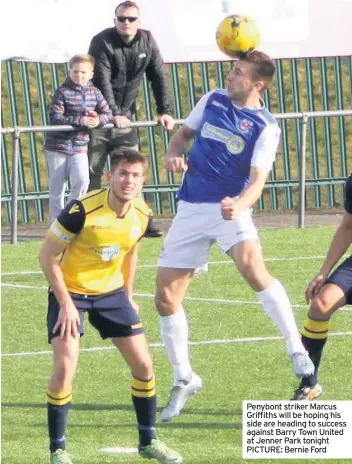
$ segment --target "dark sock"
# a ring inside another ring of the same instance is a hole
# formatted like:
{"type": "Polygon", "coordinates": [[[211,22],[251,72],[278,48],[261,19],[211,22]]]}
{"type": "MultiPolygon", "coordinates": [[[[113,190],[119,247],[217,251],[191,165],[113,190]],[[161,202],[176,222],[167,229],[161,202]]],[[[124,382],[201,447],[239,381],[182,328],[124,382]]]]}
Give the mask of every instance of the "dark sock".
{"type": "Polygon", "coordinates": [[[58,449],[65,449],[65,433],[67,422],[68,414],[72,398],[72,391],[64,393],[54,393],[49,390],[47,392],[47,407],[48,425],[50,444],[50,449],[51,453],[55,452],[58,449]]]}
{"type": "Polygon", "coordinates": [[[150,380],[146,381],[136,379],[135,377],[132,377],[131,385],[132,389],[132,398],[136,414],[139,434],[139,445],[142,447],[150,445],[152,439],[156,439],[156,405],[155,382],[154,375],[150,380]]]}
{"type": "Polygon", "coordinates": [[[318,371],[322,355],[323,349],[327,340],[328,336],[329,321],[319,321],[313,320],[308,317],[308,318],[305,322],[302,332],[302,342],[308,353],[315,367],[315,371],[312,375],[302,378],[300,388],[308,386],[313,388],[318,382],[318,371]]]}

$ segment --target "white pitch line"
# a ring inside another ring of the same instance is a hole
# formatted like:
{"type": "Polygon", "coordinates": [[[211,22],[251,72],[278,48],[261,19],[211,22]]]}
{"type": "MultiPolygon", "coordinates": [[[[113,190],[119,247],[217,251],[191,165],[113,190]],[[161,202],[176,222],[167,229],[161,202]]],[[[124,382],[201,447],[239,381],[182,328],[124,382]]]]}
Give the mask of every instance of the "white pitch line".
{"type": "MultiPolygon", "coordinates": [[[[316,259],[324,259],[326,256],[308,256],[306,257],[292,257],[280,258],[276,257],[270,258],[265,258],[264,261],[272,262],[279,261],[277,262],[284,261],[296,261],[316,259]]],[[[1,273],[1,276],[18,275],[36,275],[43,274],[42,271],[20,271],[16,272],[5,272],[1,273]]],[[[210,265],[229,264],[233,264],[233,260],[227,259],[229,260],[215,261],[210,261],[209,263],[210,265]]],[[[147,264],[145,265],[140,265],[136,268],[155,268],[158,266],[155,264],[147,264]]]]}
{"type": "MultiPolygon", "coordinates": [[[[283,340],[283,337],[277,336],[275,337],[252,337],[232,339],[227,339],[209,340],[194,342],[189,342],[189,345],[195,346],[206,345],[228,344],[245,343],[261,342],[272,341],[278,341],[283,340]]],[[[52,354],[51,349],[46,351],[29,352],[7,353],[2,353],[0,357],[19,357],[34,356],[52,354]]],[[[102,347],[82,348],[79,352],[95,352],[112,351],[116,350],[116,347],[111,346],[109,347],[102,347]]],[[[330,333],[328,337],[333,337],[348,336],[352,335],[352,332],[337,332],[335,333],[330,333]]],[[[151,343],[148,347],[155,348],[159,348],[165,345],[162,343],[151,343]]]]}
{"type": "MultiPolygon", "coordinates": [[[[196,301],[214,303],[228,304],[247,305],[261,305],[261,302],[257,301],[251,301],[235,300],[215,298],[186,297],[185,300],[188,301],[196,301]]],[[[16,284],[11,284],[1,283],[1,287],[14,288],[28,289],[41,290],[48,290],[48,286],[35,286],[16,284]]],[[[154,294],[142,293],[134,293],[133,297],[148,298],[152,299],[156,296],[154,294]]],[[[294,308],[306,308],[309,306],[306,304],[292,304],[291,306],[294,308]]],[[[338,310],[348,312],[352,311],[352,307],[343,307],[338,310]]]]}
{"type": "Polygon", "coordinates": [[[1,287],[15,288],[28,289],[48,290],[48,286],[34,286],[17,284],[13,284],[1,283],[1,287]]]}

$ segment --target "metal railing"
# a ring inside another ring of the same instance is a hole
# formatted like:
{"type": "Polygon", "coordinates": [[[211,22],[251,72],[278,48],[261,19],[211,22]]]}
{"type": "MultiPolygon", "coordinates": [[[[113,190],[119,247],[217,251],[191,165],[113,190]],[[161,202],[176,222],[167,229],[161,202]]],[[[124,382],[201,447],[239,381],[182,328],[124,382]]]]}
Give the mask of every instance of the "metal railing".
{"type": "MultiPolygon", "coordinates": [[[[303,228],[305,225],[305,198],[307,181],[306,180],[306,152],[307,126],[309,118],[314,118],[325,117],[323,118],[352,116],[352,110],[337,110],[333,111],[317,111],[290,113],[274,114],[273,116],[278,120],[285,120],[292,119],[300,121],[300,136],[299,159],[299,180],[298,178],[299,192],[298,227],[303,228]]],[[[18,176],[20,165],[20,139],[21,133],[28,133],[58,131],[74,131],[78,129],[67,125],[63,126],[40,126],[24,127],[18,126],[5,128],[1,128],[1,134],[12,134],[13,140],[12,177],[11,201],[10,240],[12,244],[17,244],[18,204],[18,176]]],[[[146,127],[154,127],[159,124],[155,121],[140,121],[131,123],[131,126],[139,128],[146,127]]],[[[153,192],[158,191],[166,186],[157,185],[147,190],[153,192]]],[[[178,125],[182,124],[184,120],[178,119],[174,122],[178,125]]],[[[343,178],[337,180],[342,183],[345,179],[343,178]]],[[[266,186],[270,186],[272,182],[268,181],[266,186]]],[[[113,127],[111,124],[105,127],[113,127]]]]}

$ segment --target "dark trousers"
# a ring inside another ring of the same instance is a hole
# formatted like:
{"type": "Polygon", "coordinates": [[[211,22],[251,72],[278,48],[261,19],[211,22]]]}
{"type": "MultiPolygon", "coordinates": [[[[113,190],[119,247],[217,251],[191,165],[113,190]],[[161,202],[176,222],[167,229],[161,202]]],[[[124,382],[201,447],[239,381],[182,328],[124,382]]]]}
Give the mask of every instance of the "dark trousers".
{"type": "Polygon", "coordinates": [[[137,130],[134,128],[120,129],[116,128],[108,129],[101,128],[103,129],[95,129],[90,131],[90,141],[88,149],[89,172],[90,182],[88,191],[98,189],[102,187],[102,177],[107,159],[108,153],[115,148],[128,147],[132,149],[138,150],[138,143],[133,143],[138,140],[137,130]]]}

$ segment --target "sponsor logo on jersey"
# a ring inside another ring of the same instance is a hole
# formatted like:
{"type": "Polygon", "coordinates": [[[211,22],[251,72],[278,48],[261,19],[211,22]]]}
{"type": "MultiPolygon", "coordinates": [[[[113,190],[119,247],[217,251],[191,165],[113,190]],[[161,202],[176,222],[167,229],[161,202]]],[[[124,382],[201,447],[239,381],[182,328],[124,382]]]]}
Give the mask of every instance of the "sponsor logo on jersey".
{"type": "Polygon", "coordinates": [[[108,230],[113,228],[112,226],[108,225],[92,225],[92,229],[95,230],[108,230]]]}
{"type": "Polygon", "coordinates": [[[225,129],[214,126],[206,121],[203,126],[201,131],[201,135],[205,138],[207,138],[221,142],[225,144],[228,151],[232,154],[238,154],[242,153],[245,147],[245,143],[241,136],[232,133],[225,129]]]}
{"type": "Polygon", "coordinates": [[[240,125],[240,130],[245,131],[249,130],[252,126],[253,128],[253,122],[247,119],[243,119],[245,120],[241,120],[240,125]]]}
{"type": "Polygon", "coordinates": [[[227,111],[228,110],[227,106],[226,106],[215,100],[213,102],[212,100],[212,105],[216,106],[222,109],[227,111]]]}
{"type": "Polygon", "coordinates": [[[96,247],[91,247],[90,249],[93,253],[97,254],[101,257],[102,261],[106,262],[111,261],[116,258],[120,251],[120,247],[118,246],[113,246],[109,247],[104,247],[100,248],[96,247]]]}

